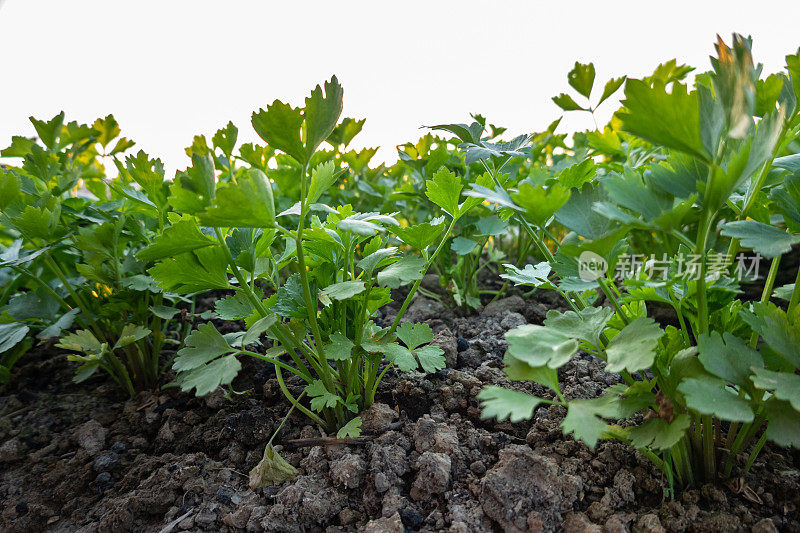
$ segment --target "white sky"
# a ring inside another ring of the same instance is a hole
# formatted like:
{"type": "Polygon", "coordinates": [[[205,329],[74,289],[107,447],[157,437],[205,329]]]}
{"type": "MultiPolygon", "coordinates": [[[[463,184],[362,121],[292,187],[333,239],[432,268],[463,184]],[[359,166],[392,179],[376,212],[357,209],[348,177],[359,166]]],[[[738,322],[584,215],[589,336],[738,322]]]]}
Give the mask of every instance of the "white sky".
{"type": "MultiPolygon", "coordinates": [[[[189,163],[183,151],[196,133],[212,134],[231,119],[240,129],[240,142],[256,141],[250,122],[250,113],[278,98],[298,106],[313,86],[336,74],[344,87],[344,115],[368,120],[355,146],[382,146],[378,159],[394,161],[396,145],[419,138],[422,124],[469,121],[469,112],[481,112],[494,124],[507,126],[512,134],[541,130],[561,114],[549,97],[571,91],[565,76],[576,60],[595,62],[599,87],[611,76],[648,74],[660,62],[673,58],[705,70],[718,32],[729,42],[733,30],[754,36],[754,55],[769,73],[783,68],[784,56],[800,47],[800,1],[794,1],[582,1],[563,2],[479,1],[332,2],[204,0],[0,0],[0,147],[8,146],[12,135],[34,135],[27,116],[48,119],[63,109],[68,119],[89,122],[113,112],[126,136],[151,155],[162,157],[170,174],[189,163]]],[[[583,130],[592,124],[588,115],[569,113],[559,131],[583,130]]],[[[615,106],[607,102],[598,116],[605,121],[615,106]]]]}

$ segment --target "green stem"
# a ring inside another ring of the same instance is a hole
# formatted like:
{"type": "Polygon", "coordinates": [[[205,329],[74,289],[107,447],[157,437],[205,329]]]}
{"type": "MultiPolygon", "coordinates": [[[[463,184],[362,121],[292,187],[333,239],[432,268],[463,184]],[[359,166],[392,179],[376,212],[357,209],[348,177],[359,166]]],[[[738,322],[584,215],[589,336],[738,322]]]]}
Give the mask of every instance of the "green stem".
{"type": "Polygon", "coordinates": [[[754,447],[749,456],[743,471],[743,475],[746,475],[749,471],[760,452],[764,445],[767,439],[767,434],[765,430],[759,440],[754,447]]]}
{"type": "Polygon", "coordinates": [[[730,448],[723,470],[723,474],[727,477],[731,474],[734,464],[735,458],[742,449],[746,448],[747,445],[762,426],[766,419],[762,411],[756,417],[752,423],[743,424],[730,448]]]}
{"type": "Polygon", "coordinates": [[[296,407],[307,416],[313,420],[323,428],[327,428],[328,424],[317,415],[299,403],[299,400],[294,398],[294,397],[288,389],[285,384],[282,376],[281,367],[277,365],[275,366],[276,373],[276,377],[280,387],[285,397],[289,400],[292,405],[296,407]]]}
{"type": "Polygon", "coordinates": [[[703,214],[699,223],[697,239],[694,249],[695,254],[699,256],[700,264],[700,273],[696,282],[697,304],[697,335],[708,333],[709,324],[708,307],[708,302],[706,290],[706,275],[707,271],[706,250],[708,239],[715,216],[704,210],[703,214]]]}
{"type": "Polygon", "coordinates": [[[45,262],[51,270],[57,277],[78,306],[84,313],[96,337],[103,342],[108,342],[102,330],[95,321],[91,313],[87,302],[77,293],[68,280],[62,270],[48,252],[45,252],[44,257],[45,262]]]}
{"type": "MultiPolygon", "coordinates": [[[[390,335],[394,333],[412,300],[422,281],[422,277],[421,279],[416,280],[404,301],[394,320],[389,332],[390,335]]],[[[423,267],[423,275],[427,271],[442,249],[447,239],[455,224],[456,220],[454,217],[444,233],[437,247],[432,255],[428,259],[423,267]]]]}
{"type": "MultiPolygon", "coordinates": [[[[779,255],[773,258],[767,278],[766,278],[760,301],[763,305],[768,302],[772,293],[780,262],[782,256],[779,255]]],[[[753,331],[750,338],[750,345],[752,348],[756,348],[758,342],[759,336],[758,332],[753,331]]]]}
{"type": "Polygon", "coordinates": [[[790,299],[787,310],[787,314],[791,316],[793,310],[800,302],[800,267],[798,270],[793,290],[790,299]]]}
{"type": "Polygon", "coordinates": [[[703,458],[706,481],[711,482],[714,480],[716,471],[715,460],[714,437],[713,419],[711,415],[702,415],[702,432],[703,454],[703,458]]]}
{"type": "Polygon", "coordinates": [[[626,312],[622,309],[621,305],[616,297],[610,289],[605,279],[603,278],[598,278],[597,280],[600,287],[602,291],[611,302],[617,313],[626,326],[630,324],[630,318],[628,317],[626,312]]]}

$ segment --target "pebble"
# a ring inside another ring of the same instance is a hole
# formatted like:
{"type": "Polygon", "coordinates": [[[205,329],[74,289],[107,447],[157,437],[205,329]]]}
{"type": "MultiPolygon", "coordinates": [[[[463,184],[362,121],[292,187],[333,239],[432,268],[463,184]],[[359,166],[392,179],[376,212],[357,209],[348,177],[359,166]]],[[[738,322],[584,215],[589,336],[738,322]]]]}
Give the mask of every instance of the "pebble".
{"type": "Polygon", "coordinates": [[[475,474],[479,476],[484,474],[487,470],[484,462],[480,460],[470,463],[470,470],[475,474]]]}
{"type": "Polygon", "coordinates": [[[75,435],[78,445],[91,455],[95,455],[103,449],[108,434],[108,430],[100,425],[96,420],[89,420],[78,428],[75,435]]]}
{"type": "Polygon", "coordinates": [[[425,518],[418,510],[412,507],[407,507],[400,510],[400,516],[402,521],[404,525],[412,530],[418,530],[423,523],[425,518]]]}
{"type": "Polygon", "coordinates": [[[93,469],[97,472],[108,472],[114,469],[117,465],[119,461],[119,457],[118,454],[112,451],[112,452],[105,453],[97,456],[93,463],[93,469]]]}
{"type": "Polygon", "coordinates": [[[466,351],[469,347],[469,343],[466,338],[462,337],[458,337],[457,340],[457,351],[460,352],[466,351]]]}
{"type": "Polygon", "coordinates": [[[234,499],[239,500],[235,492],[232,488],[225,486],[220,486],[217,491],[215,497],[217,501],[226,505],[238,503],[233,501],[234,499]]]}
{"type": "Polygon", "coordinates": [[[113,485],[111,474],[108,472],[101,472],[95,479],[94,484],[95,482],[97,493],[102,494],[113,485]]]}
{"type": "Polygon", "coordinates": [[[121,454],[127,451],[127,446],[124,442],[120,441],[116,441],[113,445],[112,444],[111,451],[117,454],[121,454]]]}

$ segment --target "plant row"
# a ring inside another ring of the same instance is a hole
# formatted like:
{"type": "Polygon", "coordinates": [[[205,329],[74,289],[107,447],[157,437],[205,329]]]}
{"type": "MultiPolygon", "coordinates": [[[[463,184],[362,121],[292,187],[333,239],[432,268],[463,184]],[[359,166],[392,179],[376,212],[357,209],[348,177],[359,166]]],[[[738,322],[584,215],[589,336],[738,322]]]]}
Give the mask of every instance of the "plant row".
{"type": "MultiPolygon", "coordinates": [[[[326,431],[349,437],[360,433],[359,413],[370,405],[387,370],[435,372],[446,364],[429,326],[402,320],[413,298],[422,293],[470,312],[512,290],[558,292],[567,311],[550,310],[543,324],[525,324],[506,333],[505,373],[511,381],[534,381],[552,391],[546,398],[492,385],[479,394],[484,416],[519,421],[531,418],[537,406],[557,404],[567,408],[562,430],[593,447],[601,439],[617,439],[635,447],[663,470],[670,490],[748,470],[766,441],[800,447],[800,282],[776,286],[782,260],[789,263],[800,239],[800,53],[786,57],[786,71],[765,76],[751,58],[751,41],[735,34],[731,47],[719,40],[710,70],[702,73],[671,60],[643,79],[616,78],[596,87],[594,65],[576,63],[567,80],[573,92],[552,99],[566,112],[591,114],[622,88],[625,98],[607,126],[571,135],[557,134],[558,120],[542,132],[502,141],[506,131],[475,114],[471,124],[437,125],[415,144],[399,145],[396,165],[370,165],[376,150],[350,148],[365,122],[341,117],[343,91],[336,78],[316,87],[299,108],[277,100],[252,115],[251,125],[265,144],[239,144],[237,128],[231,122],[209,139],[199,135],[186,151],[192,165],[168,179],[160,161],[132,148],[112,116],[84,125],[65,121],[63,113],[46,122],[31,118],[37,138],[15,137],[1,155],[16,163],[0,168],[0,383],[11,380],[14,363],[36,344],[55,338],[76,365],[76,382],[102,371],[133,397],[138,391],[173,386],[202,395],[230,386],[247,356],[271,363],[290,412],[296,408],[326,431]],[[595,399],[569,398],[562,393],[557,372],[579,352],[591,354],[622,379],[595,399]],[[392,322],[375,321],[376,311],[400,296],[392,322]],[[428,272],[437,274],[443,289],[438,295],[420,286],[428,272]],[[224,290],[211,309],[198,309],[198,295],[224,290]],[[290,374],[306,383],[302,395],[294,396],[284,380],[290,374]],[[227,321],[244,321],[244,330],[223,335],[217,326],[227,321]],[[761,293],[755,301],[744,298],[742,287],[756,283],[761,293]],[[498,276],[504,284],[492,291],[477,281],[498,276]],[[671,317],[657,323],[654,309],[671,317]]],[[[253,483],[276,481],[291,468],[268,446],[253,483]]]]}

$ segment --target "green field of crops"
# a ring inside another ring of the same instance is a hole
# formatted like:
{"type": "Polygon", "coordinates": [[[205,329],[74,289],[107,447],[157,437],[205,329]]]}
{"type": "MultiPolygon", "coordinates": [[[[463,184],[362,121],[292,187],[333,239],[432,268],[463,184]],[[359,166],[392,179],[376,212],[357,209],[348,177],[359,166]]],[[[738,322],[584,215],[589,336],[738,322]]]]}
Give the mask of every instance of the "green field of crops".
{"type": "MultiPolygon", "coordinates": [[[[374,163],[375,150],[351,148],[365,121],[341,116],[347,93],[335,76],[313,88],[304,100],[266,103],[246,124],[229,123],[210,137],[196,136],[186,151],[192,165],[169,176],[157,155],[138,150],[112,115],[82,125],[63,115],[36,119],[0,153],[0,331],[0,452],[0,466],[20,465],[47,443],[27,444],[16,413],[28,408],[20,390],[61,392],[144,409],[167,401],[200,406],[217,397],[225,414],[255,408],[259,402],[278,413],[246,449],[259,455],[237,463],[248,495],[274,494],[308,474],[314,455],[284,452],[291,439],[316,438],[316,446],[361,446],[382,434],[372,423],[377,403],[414,422],[416,418],[391,404],[406,379],[417,384],[466,371],[460,359],[482,336],[457,334],[457,352],[443,341],[433,315],[414,320],[421,301],[446,308],[451,331],[511,298],[544,306],[539,320],[526,317],[499,332],[500,358],[486,367],[502,375],[462,389],[464,405],[454,411],[488,432],[531,444],[538,413],[551,413],[559,442],[594,454],[610,441],[650,469],[662,501],[686,502],[686,494],[723,490],[759,508],[781,530],[798,531],[800,426],[800,54],[787,54],[785,70],[768,74],[751,55],[751,40],[738,35],[717,42],[710,64],[696,69],[671,60],[643,78],[596,79],[594,64],[575,63],[555,101],[565,114],[591,114],[622,99],[610,122],[584,132],[561,133],[558,120],[541,132],[509,131],[474,113],[461,123],[425,125],[421,139],[398,146],[395,164],[374,163]],[[746,484],[770,457],[783,457],[794,476],[766,497],[746,484]],[[576,361],[589,361],[609,377],[589,394],[576,394],[570,377],[576,361]],[[270,399],[250,384],[256,368],[272,386],[270,399]],[[65,368],[72,380],[54,370],[46,385],[35,385],[44,368],[65,368]],[[242,144],[238,132],[252,128],[262,142],[242,144]]],[[[407,529],[445,530],[457,520],[428,514],[446,507],[445,490],[417,497],[435,476],[410,488],[424,522],[409,525],[409,512],[397,515],[407,529]]],[[[349,523],[338,512],[312,525],[359,528],[382,517],[380,504],[349,523]]],[[[506,531],[537,530],[532,521],[499,518],[482,503],[487,526],[506,531]]],[[[52,526],[44,513],[32,523],[17,521],[10,493],[0,529],[52,526]]],[[[548,531],[579,520],[562,509],[537,523],[548,531]]],[[[455,455],[416,444],[422,473],[428,452],[446,455],[448,473],[455,455]]],[[[591,519],[591,496],[567,507],[591,519]]],[[[158,530],[169,523],[162,512],[146,524],[158,530]]],[[[122,490],[124,473],[116,472],[113,491],[122,490]]],[[[156,439],[160,424],[144,440],[156,439]]]]}

